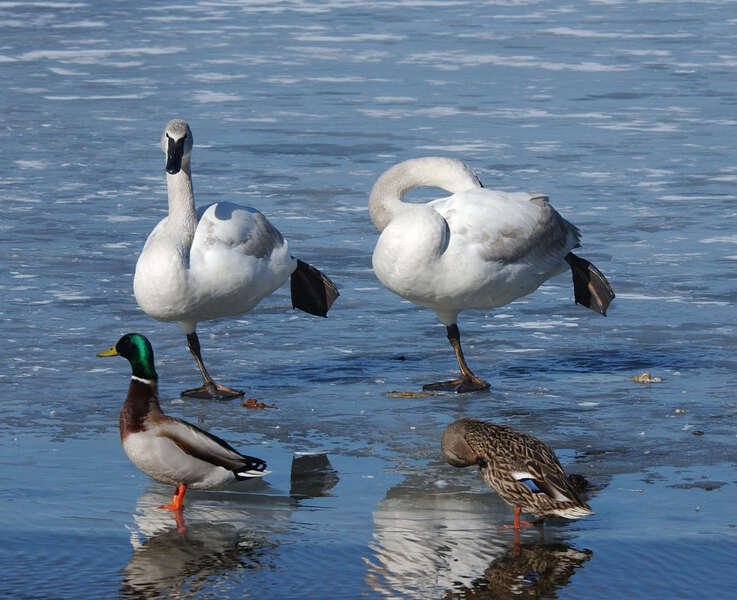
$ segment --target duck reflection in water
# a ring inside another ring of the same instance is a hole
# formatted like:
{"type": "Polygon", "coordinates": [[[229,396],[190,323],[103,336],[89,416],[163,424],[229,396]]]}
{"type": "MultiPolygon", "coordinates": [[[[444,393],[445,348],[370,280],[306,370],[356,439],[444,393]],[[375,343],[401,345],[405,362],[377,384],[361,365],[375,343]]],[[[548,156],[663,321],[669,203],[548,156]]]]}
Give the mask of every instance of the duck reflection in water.
{"type": "MultiPolygon", "coordinates": [[[[379,502],[373,514],[374,533],[365,561],[367,565],[366,583],[370,588],[384,597],[406,597],[437,598],[458,585],[469,587],[494,558],[502,555],[509,544],[509,534],[495,526],[503,519],[506,508],[502,503],[488,501],[487,494],[468,493],[468,489],[453,485],[437,486],[437,474],[430,469],[408,475],[401,483],[387,491],[386,497],[379,502]]],[[[522,532],[522,537],[535,536],[533,532],[522,532]]]]}
{"type": "Polygon", "coordinates": [[[202,589],[211,589],[231,577],[234,571],[255,570],[271,566],[275,542],[262,532],[246,532],[233,525],[218,523],[197,522],[188,526],[185,533],[171,528],[134,545],[134,551],[127,564],[122,570],[121,598],[172,598],[197,597],[202,589]]]}
{"type": "Polygon", "coordinates": [[[275,495],[265,480],[257,479],[235,484],[235,491],[193,492],[198,501],[188,508],[186,529],[181,511],[174,513],[175,523],[171,518],[171,513],[158,510],[162,494],[157,490],[145,491],[139,499],[131,532],[132,555],[122,571],[121,597],[146,598],[197,597],[201,588],[213,590],[213,582],[229,580],[235,571],[254,570],[273,566],[272,557],[278,544],[276,538],[288,528],[292,513],[301,500],[328,495],[328,490],[338,482],[338,477],[327,456],[321,453],[303,453],[295,456],[292,461],[290,495],[275,495]],[[237,486],[243,487],[249,493],[238,493],[237,486]]]}
{"type": "Polygon", "coordinates": [[[386,597],[455,598],[526,598],[551,597],[552,591],[565,585],[578,567],[593,555],[589,550],[580,551],[564,543],[538,542],[540,531],[515,529],[513,543],[508,532],[497,525],[504,520],[507,510],[503,502],[489,501],[488,495],[474,492],[446,480],[439,487],[436,479],[430,480],[423,473],[410,476],[399,485],[389,490],[374,512],[374,532],[369,555],[365,560],[367,567],[366,583],[374,591],[386,597]]]}
{"type": "Polygon", "coordinates": [[[445,595],[445,599],[492,600],[531,598],[549,598],[556,597],[556,590],[566,586],[575,571],[591,558],[592,554],[591,550],[578,550],[572,547],[559,543],[557,544],[533,544],[517,545],[502,556],[492,561],[481,577],[475,580],[469,588],[451,590],[445,595]]]}

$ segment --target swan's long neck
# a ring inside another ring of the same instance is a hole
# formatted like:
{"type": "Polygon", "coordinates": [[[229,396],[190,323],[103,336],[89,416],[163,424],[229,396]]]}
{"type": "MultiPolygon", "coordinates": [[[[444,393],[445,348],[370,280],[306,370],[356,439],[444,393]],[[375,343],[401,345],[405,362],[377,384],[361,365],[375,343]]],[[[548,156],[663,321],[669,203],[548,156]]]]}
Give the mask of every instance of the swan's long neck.
{"type": "Polygon", "coordinates": [[[413,205],[402,200],[405,194],[414,188],[428,186],[441,188],[452,194],[473,188],[481,187],[479,180],[468,167],[460,160],[442,157],[426,157],[404,161],[394,166],[382,174],[372,188],[369,200],[369,213],[374,224],[381,232],[396,215],[413,205]]]}
{"type": "Polygon", "coordinates": [[[195,206],[191,176],[188,168],[183,167],[180,171],[173,175],[167,173],[168,203],[169,212],[167,223],[169,230],[175,234],[180,246],[180,250],[188,255],[194,236],[197,225],[197,214],[195,206]]]}

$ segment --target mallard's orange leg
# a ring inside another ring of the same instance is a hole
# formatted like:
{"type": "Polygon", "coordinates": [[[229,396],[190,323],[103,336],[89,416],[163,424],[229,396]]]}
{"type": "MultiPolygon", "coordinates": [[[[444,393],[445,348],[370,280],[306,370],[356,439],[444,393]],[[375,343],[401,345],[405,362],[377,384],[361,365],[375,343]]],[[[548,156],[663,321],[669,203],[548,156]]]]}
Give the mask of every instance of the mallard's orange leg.
{"type": "Polygon", "coordinates": [[[527,521],[520,521],[520,516],[521,510],[518,506],[514,506],[514,525],[504,525],[500,526],[500,529],[514,529],[518,532],[522,527],[531,526],[537,526],[543,524],[543,518],[533,522],[527,521]]]}
{"type": "Polygon", "coordinates": [[[166,509],[174,511],[181,511],[183,504],[183,498],[187,488],[186,484],[182,484],[177,487],[170,504],[162,505],[158,508],[166,509]]]}
{"type": "Polygon", "coordinates": [[[460,340],[460,333],[456,323],[446,327],[448,339],[454,351],[462,375],[458,379],[423,385],[423,389],[429,391],[433,390],[452,391],[462,393],[489,389],[489,384],[474,375],[466,363],[463,353],[460,340]]]}

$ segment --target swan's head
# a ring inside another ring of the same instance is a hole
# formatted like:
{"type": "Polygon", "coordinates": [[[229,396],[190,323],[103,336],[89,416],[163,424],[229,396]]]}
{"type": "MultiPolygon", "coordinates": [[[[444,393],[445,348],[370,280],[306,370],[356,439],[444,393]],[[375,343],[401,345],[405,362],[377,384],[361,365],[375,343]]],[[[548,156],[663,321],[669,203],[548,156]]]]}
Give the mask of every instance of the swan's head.
{"type": "Polygon", "coordinates": [[[162,149],[166,155],[166,172],[172,175],[176,174],[183,169],[188,172],[191,152],[193,145],[193,139],[191,131],[186,121],[179,119],[173,119],[167,125],[161,139],[161,145],[162,149]]]}

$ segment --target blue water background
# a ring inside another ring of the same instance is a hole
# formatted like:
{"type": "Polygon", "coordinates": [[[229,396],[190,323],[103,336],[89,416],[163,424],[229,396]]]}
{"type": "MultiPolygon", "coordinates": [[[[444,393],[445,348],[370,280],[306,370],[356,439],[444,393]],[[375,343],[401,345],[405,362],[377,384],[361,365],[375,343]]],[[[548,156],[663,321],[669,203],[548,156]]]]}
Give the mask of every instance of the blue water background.
{"type": "Polygon", "coordinates": [[[0,2],[0,291],[0,476],[0,596],[16,598],[334,598],[483,597],[484,593],[573,598],[719,597],[732,592],[737,561],[737,378],[735,304],[737,297],[737,4],[731,1],[360,1],[184,1],[170,4],[75,1],[0,2]],[[530,296],[493,312],[463,312],[460,322],[468,364],[493,385],[489,393],[396,398],[389,395],[453,375],[457,366],[436,317],[385,291],[372,274],[370,257],[377,235],[367,213],[368,192],[379,174],[398,161],[424,155],[447,155],[465,159],[489,188],[543,192],[584,234],[580,253],[606,273],[618,295],[605,319],[574,304],[568,275],[556,277],[530,296]],[[194,130],[193,177],[198,204],[227,199],[260,208],[288,238],[293,253],[329,273],[343,294],[325,321],[292,311],[284,288],[246,315],[199,326],[205,359],[213,375],[273,408],[263,410],[178,398],[179,391],[198,383],[197,371],[176,325],[155,322],[139,310],[131,291],[135,261],[147,234],[166,213],[164,159],[158,141],[167,120],[184,117],[194,130]],[[268,461],[273,472],[265,481],[187,495],[187,534],[179,534],[169,513],[155,509],[172,491],[137,472],[120,449],[116,423],[130,374],[124,360],[94,358],[127,331],[141,331],[155,344],[163,408],[268,461]],[[512,512],[470,469],[457,470],[442,462],[438,445],[443,426],[462,415],[509,424],[542,438],[557,450],[563,464],[591,479],[593,517],[522,533],[523,552],[514,555],[512,533],[497,529],[512,512]],[[339,480],[318,493],[294,494],[289,477],[294,452],[326,451],[339,480]],[[661,383],[636,384],[630,378],[647,370],[661,383]]]}

